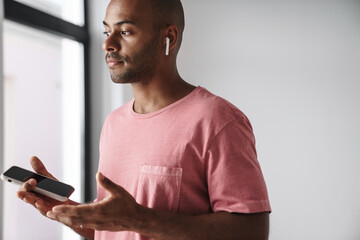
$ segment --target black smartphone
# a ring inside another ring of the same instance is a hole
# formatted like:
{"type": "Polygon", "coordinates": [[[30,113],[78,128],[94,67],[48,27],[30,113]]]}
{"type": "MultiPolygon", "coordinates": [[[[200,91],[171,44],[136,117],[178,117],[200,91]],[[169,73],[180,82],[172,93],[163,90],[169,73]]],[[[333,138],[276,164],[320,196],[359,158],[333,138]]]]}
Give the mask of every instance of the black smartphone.
{"type": "Polygon", "coordinates": [[[13,166],[10,168],[1,175],[1,179],[8,182],[14,183],[20,185],[32,178],[36,180],[37,184],[33,191],[40,194],[44,195],[62,202],[66,201],[70,195],[74,192],[74,188],[69,185],[47,177],[25,169],[21,168],[17,166],[13,166]]]}

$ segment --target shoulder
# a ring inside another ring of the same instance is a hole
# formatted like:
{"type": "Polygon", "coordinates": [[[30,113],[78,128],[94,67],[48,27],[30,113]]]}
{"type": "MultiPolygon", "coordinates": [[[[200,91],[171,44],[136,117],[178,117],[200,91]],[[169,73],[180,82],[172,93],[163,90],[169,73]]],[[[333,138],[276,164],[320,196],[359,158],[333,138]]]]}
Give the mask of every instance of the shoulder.
{"type": "Polygon", "coordinates": [[[196,113],[197,111],[204,118],[211,119],[217,122],[222,122],[227,123],[231,122],[235,120],[246,119],[245,114],[241,110],[231,103],[225,99],[214,94],[205,89],[206,88],[199,87],[197,93],[194,97],[191,108],[197,109],[196,113]]]}
{"type": "Polygon", "coordinates": [[[179,105],[179,110],[172,115],[178,116],[174,122],[181,122],[181,126],[187,128],[195,136],[202,137],[202,139],[206,139],[210,142],[221,133],[221,135],[226,135],[235,129],[233,128],[242,129],[246,128],[252,130],[250,123],[244,113],[238,108],[225,99],[214,94],[203,88],[198,87],[191,97],[183,104],[179,105]]]}

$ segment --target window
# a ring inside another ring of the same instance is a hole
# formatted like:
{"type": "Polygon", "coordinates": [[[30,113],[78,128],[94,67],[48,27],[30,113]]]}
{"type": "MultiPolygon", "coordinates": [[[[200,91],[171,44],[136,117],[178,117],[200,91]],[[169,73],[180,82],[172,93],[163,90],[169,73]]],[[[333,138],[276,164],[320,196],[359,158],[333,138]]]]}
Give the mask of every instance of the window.
{"type": "Polygon", "coordinates": [[[44,12],[54,16],[75,24],[80,26],[84,26],[84,2],[81,0],[16,0],[16,1],[24,4],[44,12]]]}
{"type": "MultiPolygon", "coordinates": [[[[4,169],[14,165],[18,165],[31,170],[28,159],[33,155],[37,155],[45,164],[50,172],[58,178],[74,186],[76,190],[70,199],[81,202],[88,201],[90,194],[84,184],[86,180],[86,170],[89,165],[85,160],[89,151],[87,146],[89,131],[85,131],[88,125],[88,104],[86,100],[88,96],[88,61],[88,37],[85,18],[72,20],[73,24],[59,18],[71,20],[66,18],[68,1],[44,0],[20,1],[4,0],[5,20],[3,27],[3,72],[4,102],[2,102],[4,110],[4,169]],[[50,15],[54,11],[54,16],[50,15]]],[[[16,199],[17,187],[10,184],[4,184],[3,189],[5,194],[1,195],[3,207],[2,221],[2,239],[36,239],[80,239],[71,229],[41,216],[36,210],[16,199]],[[18,226],[22,226],[20,232],[18,226]]],[[[77,16],[85,16],[84,0],[77,16]]],[[[73,0],[70,3],[78,2],[73,0]]]]}

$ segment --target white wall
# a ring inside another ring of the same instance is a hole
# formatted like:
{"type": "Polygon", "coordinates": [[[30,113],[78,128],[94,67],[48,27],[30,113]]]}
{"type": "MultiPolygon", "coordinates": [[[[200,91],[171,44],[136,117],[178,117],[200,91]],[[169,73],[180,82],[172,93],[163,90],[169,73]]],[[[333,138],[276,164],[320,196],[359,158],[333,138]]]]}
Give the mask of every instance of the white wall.
{"type": "MultiPolygon", "coordinates": [[[[200,85],[229,100],[245,112],[252,122],[257,140],[258,155],[267,183],[273,210],[271,217],[271,240],[355,240],[360,239],[360,186],[360,128],[360,67],[360,0],[304,0],[300,1],[278,0],[222,0],[182,0],[186,14],[186,29],[182,48],[179,58],[179,69],[185,79],[196,85],[200,85]]],[[[98,24],[93,34],[98,39],[92,43],[97,53],[91,59],[101,59],[93,65],[94,98],[94,148],[97,148],[97,140],[103,119],[108,112],[129,98],[129,87],[116,87],[109,79],[100,46],[102,39],[99,34],[103,31],[101,26],[107,1],[100,3],[93,9],[92,24],[98,24]]],[[[97,165],[97,157],[94,153],[94,165],[97,165]]]]}
{"type": "Polygon", "coordinates": [[[113,110],[123,104],[124,92],[129,87],[114,84],[111,80],[109,74],[105,61],[105,55],[102,49],[102,43],[105,39],[103,34],[104,30],[102,21],[103,22],[107,5],[109,0],[103,1],[89,1],[89,15],[91,43],[91,65],[90,69],[91,83],[91,132],[91,151],[92,171],[93,181],[91,182],[94,200],[96,196],[96,186],[95,175],[97,171],[99,154],[98,146],[102,125],[107,115],[113,110]]]}
{"type": "Polygon", "coordinates": [[[221,1],[209,0],[183,0],[187,23],[183,46],[179,60],[179,68],[184,78],[193,83],[201,85],[232,102],[246,113],[252,122],[257,140],[258,155],[267,183],[273,210],[271,217],[271,240],[316,240],[320,239],[335,240],[355,240],[360,238],[360,138],[360,1],[352,0],[305,0],[299,1],[277,0],[236,0],[225,0],[221,1]]]}

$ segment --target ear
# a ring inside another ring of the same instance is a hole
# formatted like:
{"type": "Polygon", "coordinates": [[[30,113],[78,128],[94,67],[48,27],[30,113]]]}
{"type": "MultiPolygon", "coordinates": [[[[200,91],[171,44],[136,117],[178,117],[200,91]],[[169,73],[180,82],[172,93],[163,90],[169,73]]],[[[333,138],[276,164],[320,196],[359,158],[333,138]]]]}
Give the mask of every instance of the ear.
{"type": "Polygon", "coordinates": [[[164,44],[164,51],[166,51],[167,46],[167,42],[166,38],[169,38],[168,43],[169,55],[170,55],[174,52],[176,53],[178,49],[178,47],[177,46],[179,41],[178,36],[179,38],[178,34],[179,32],[177,27],[173,25],[172,25],[168,27],[167,27],[164,39],[163,38],[164,44]]]}

